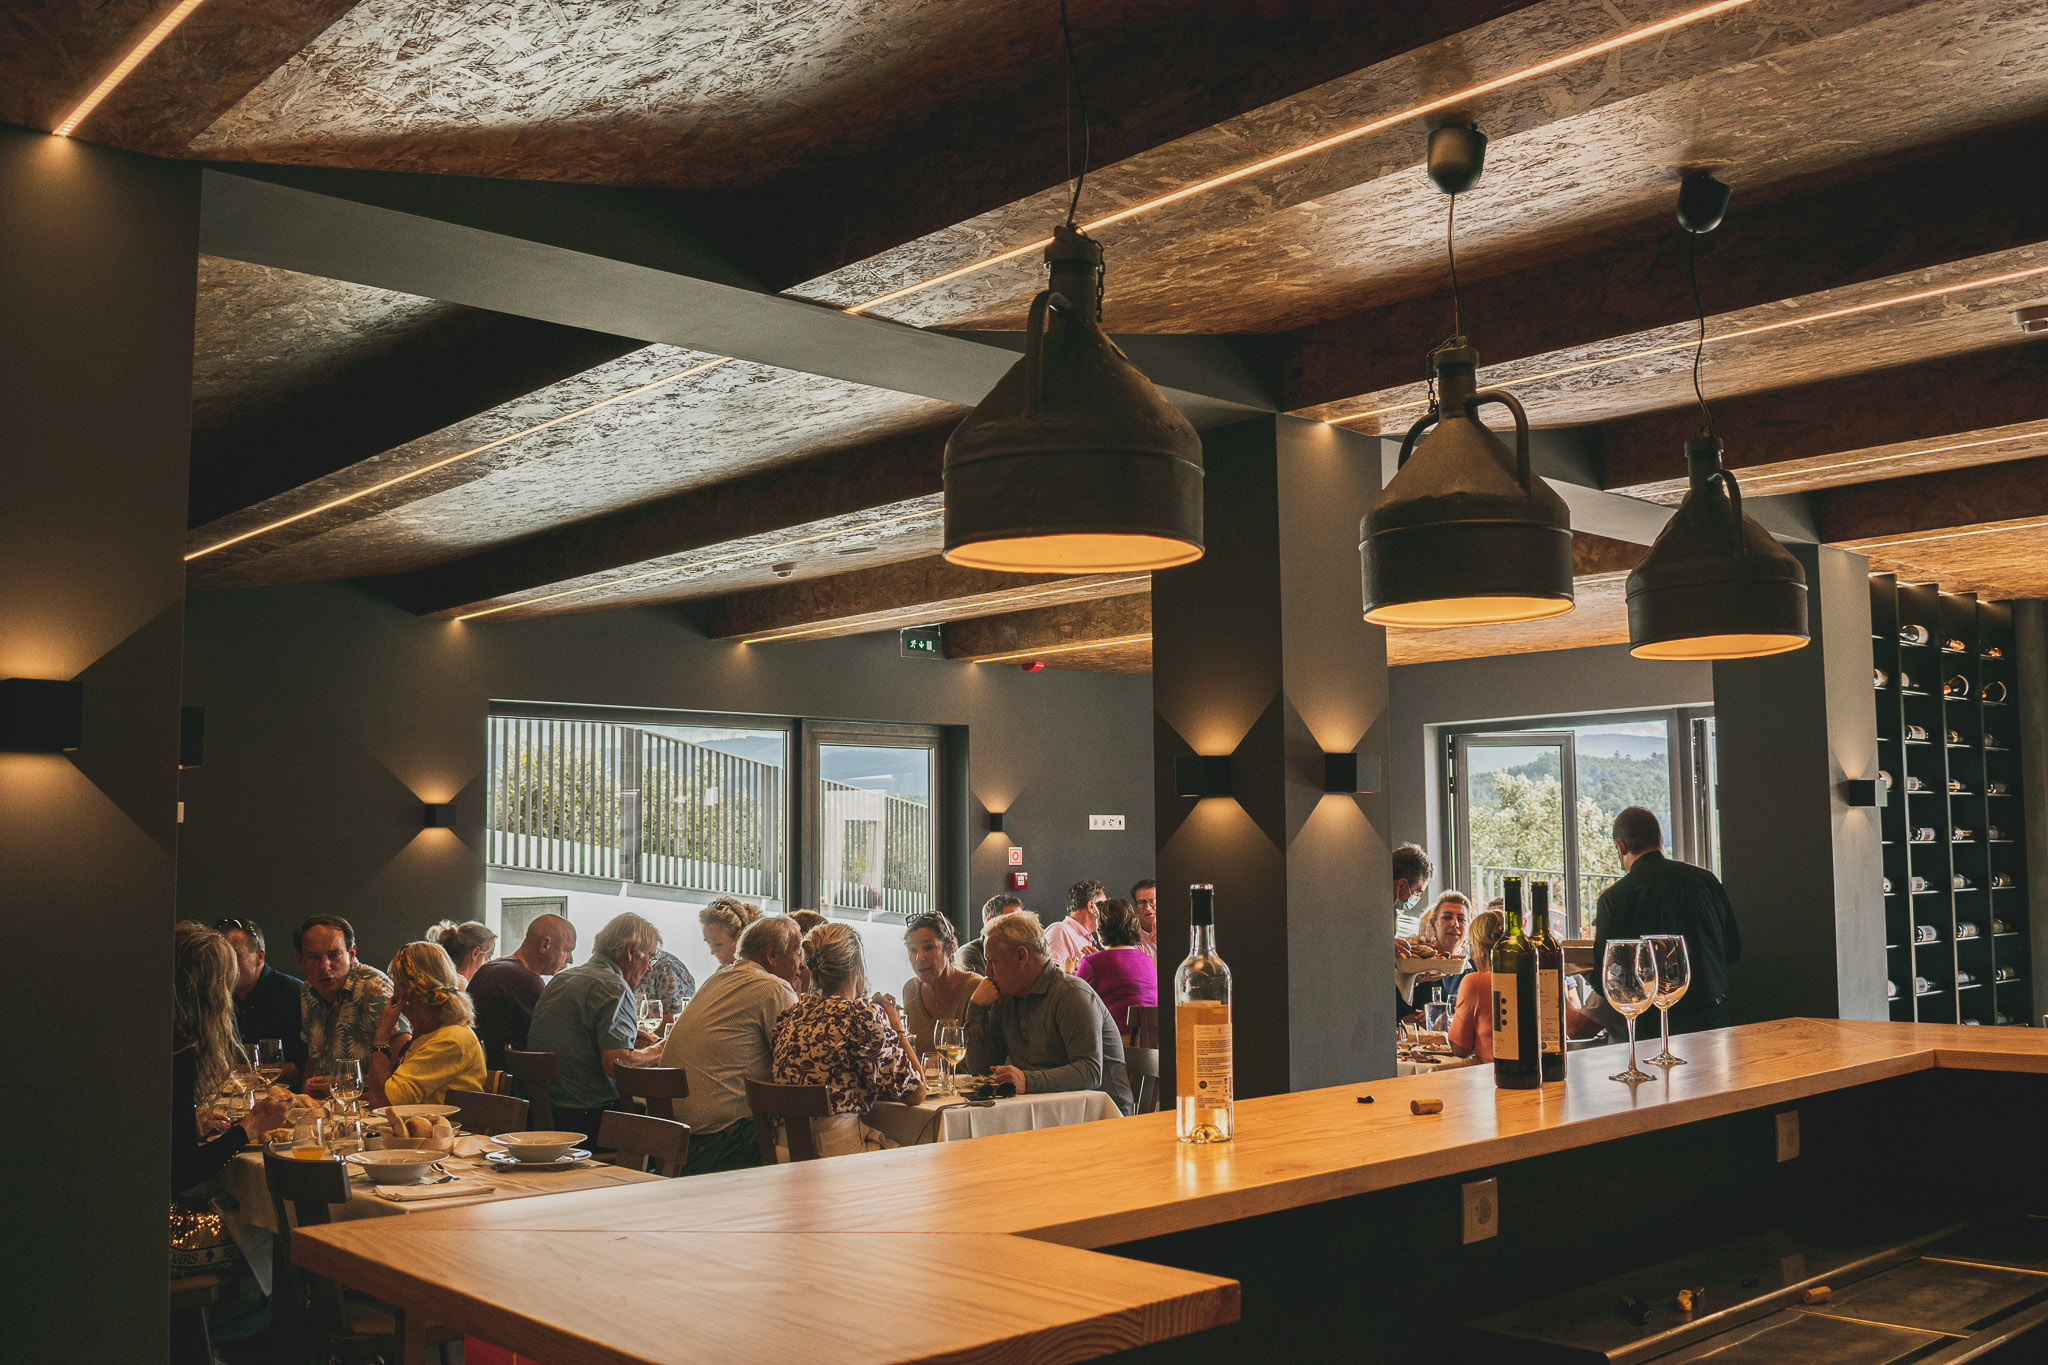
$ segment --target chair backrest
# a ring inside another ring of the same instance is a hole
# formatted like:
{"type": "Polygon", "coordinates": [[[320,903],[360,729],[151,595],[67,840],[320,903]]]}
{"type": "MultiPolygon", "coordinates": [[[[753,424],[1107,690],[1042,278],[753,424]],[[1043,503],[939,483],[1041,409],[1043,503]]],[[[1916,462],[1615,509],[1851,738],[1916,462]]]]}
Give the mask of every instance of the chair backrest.
{"type": "Polygon", "coordinates": [[[664,1118],[621,1111],[606,1111],[600,1121],[597,1141],[602,1147],[614,1149],[608,1160],[611,1164],[635,1171],[645,1171],[650,1157],[654,1162],[654,1173],[667,1176],[679,1175],[688,1153],[690,1130],[688,1125],[664,1118]]]}
{"type": "Polygon", "coordinates": [[[339,1285],[298,1267],[291,1256],[292,1227],[324,1225],[332,1221],[331,1205],[346,1203],[350,1197],[348,1168],[344,1162],[329,1160],[309,1161],[263,1153],[265,1178],[278,1230],[272,1260],[273,1269],[272,1322],[274,1334],[294,1359],[303,1359],[310,1350],[314,1333],[336,1333],[342,1328],[343,1310],[339,1285]]]}
{"type": "Polygon", "coordinates": [[[502,1057],[505,1072],[519,1082],[516,1092],[524,1095],[531,1107],[531,1121],[540,1131],[553,1131],[555,1126],[548,1083],[559,1076],[559,1060],[553,1052],[528,1052],[507,1048],[502,1057]]]}
{"type": "Polygon", "coordinates": [[[1135,1113],[1150,1113],[1159,1110],[1161,1095],[1160,1072],[1160,1055],[1157,1047],[1131,1047],[1126,1049],[1125,1057],[1127,1071],[1132,1083],[1135,1113]]]}
{"type": "Polygon", "coordinates": [[[789,1085],[760,1082],[747,1077],[744,1083],[764,1166],[778,1164],[775,1134],[778,1120],[800,1120],[785,1123],[786,1134],[785,1144],[791,1161],[815,1160],[820,1156],[810,1119],[830,1116],[830,1094],[825,1085],[789,1085]]]}
{"type": "Polygon", "coordinates": [[[1129,1046],[1156,1048],[1158,1043],[1158,1007],[1133,1005],[1126,1007],[1120,1031],[1124,1042],[1129,1046]]]}
{"type": "Polygon", "coordinates": [[[619,1065],[614,1067],[613,1078],[621,1098],[645,1100],[647,1114],[664,1119],[675,1121],[674,1100],[688,1097],[689,1091],[686,1069],[678,1067],[640,1067],[619,1065]]]}
{"type": "Polygon", "coordinates": [[[486,1074],[486,1078],[483,1090],[488,1093],[499,1094],[511,1094],[509,1074],[501,1070],[489,1070],[486,1074]]]}
{"type": "Polygon", "coordinates": [[[453,1121],[468,1132],[485,1136],[508,1132],[528,1131],[529,1101],[516,1096],[461,1090],[449,1090],[444,1101],[458,1109],[453,1121]]]}

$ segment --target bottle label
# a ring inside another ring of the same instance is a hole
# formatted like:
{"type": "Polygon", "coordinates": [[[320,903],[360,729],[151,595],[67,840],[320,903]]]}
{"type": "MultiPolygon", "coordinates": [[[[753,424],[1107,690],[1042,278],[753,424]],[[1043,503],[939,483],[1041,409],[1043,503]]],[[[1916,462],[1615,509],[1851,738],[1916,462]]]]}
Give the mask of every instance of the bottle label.
{"type": "Polygon", "coordinates": [[[1541,1048],[1546,1054],[1563,1052],[1561,993],[1561,972],[1553,969],[1545,969],[1538,972],[1539,996],[1539,1028],[1541,1048]]]}
{"type": "Polygon", "coordinates": [[[1523,1060],[1519,1051],[1520,1038],[1519,1019],[1522,1003],[1519,999],[1519,980],[1511,973],[1493,972],[1495,1013],[1493,1035],[1493,1049],[1495,1060],[1519,1061],[1523,1060]]]}
{"type": "Polygon", "coordinates": [[[1194,1086],[1196,1102],[1200,1105],[1220,1105],[1229,1103],[1232,1096],[1232,1029],[1227,1023],[1219,1025],[1196,1024],[1192,1029],[1194,1086]]]}

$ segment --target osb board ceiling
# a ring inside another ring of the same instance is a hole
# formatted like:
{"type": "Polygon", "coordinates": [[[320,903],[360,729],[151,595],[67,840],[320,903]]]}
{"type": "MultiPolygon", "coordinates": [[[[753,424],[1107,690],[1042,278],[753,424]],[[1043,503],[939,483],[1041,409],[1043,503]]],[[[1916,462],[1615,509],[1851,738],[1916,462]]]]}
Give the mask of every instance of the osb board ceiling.
{"type": "Polygon", "coordinates": [[[417,471],[426,472],[190,562],[193,585],[211,587],[396,573],[420,568],[596,514],[790,462],[842,445],[924,428],[961,412],[948,404],[737,360],[686,374],[718,357],[665,346],[650,346],[387,452],[370,460],[192,532],[193,551],[417,471]],[[433,470],[430,465],[507,437],[505,443],[433,470]],[[618,395],[628,395],[593,411],[582,410],[618,395]]]}
{"type": "Polygon", "coordinates": [[[1390,666],[1491,656],[1594,647],[1627,641],[1626,573],[1614,573],[1575,580],[1575,609],[1561,616],[1533,623],[1438,630],[1387,629],[1387,653],[1390,666]]]}
{"type": "Polygon", "coordinates": [[[1894,571],[1913,581],[1937,582],[1945,591],[1975,592],[1988,599],[2048,598],[2048,525],[2035,518],[2020,522],[1994,523],[1960,533],[1903,543],[1851,543],[1843,546],[1869,555],[1873,571],[1894,571]]]}
{"type": "MultiPolygon", "coordinates": [[[[1954,132],[2025,117],[2048,107],[2048,62],[2015,60],[2015,53],[2048,52],[2040,4],[1903,4],[1895,0],[1762,0],[1733,12],[1485,96],[1464,110],[1493,135],[1485,179],[1460,201],[1459,255],[1472,277],[1501,272],[1669,213],[1675,166],[1723,165],[1739,186],[1773,184],[1923,143],[1931,120],[1954,132]],[[1929,63],[1983,73],[1968,90],[1924,78],[1929,63]],[[1827,91],[1828,136],[1815,138],[1809,125],[1816,90],[1827,91]]],[[[1106,321],[1121,330],[1258,331],[1293,327],[1434,288],[1441,281],[1444,201],[1420,172],[1424,127],[1408,122],[1099,230],[1112,267],[1106,321]]],[[[1554,0],[1111,167],[1090,177],[1084,221],[1694,7],[1683,2],[1616,7],[1589,0],[1554,0]]],[[[1041,237],[1065,204],[1052,190],[798,286],[799,294],[846,305],[920,281],[1041,237]]],[[[879,312],[923,325],[1017,327],[1040,274],[1030,255],[878,306],[879,312]]]]}
{"type": "Polygon", "coordinates": [[[202,254],[199,259],[193,366],[193,425],[197,432],[223,426],[245,407],[282,400],[330,375],[334,370],[428,332],[441,320],[470,311],[450,303],[202,254]]]}
{"type": "Polygon", "coordinates": [[[941,499],[932,497],[867,509],[853,514],[723,542],[713,548],[644,561],[629,568],[567,579],[536,591],[488,603],[493,620],[675,602],[761,588],[785,581],[773,571],[776,564],[794,563],[793,580],[920,558],[936,553],[942,544],[941,499]]]}
{"type": "MultiPolygon", "coordinates": [[[[2048,298],[2048,243],[2044,243],[1710,317],[1701,374],[1709,399],[1797,386],[1841,375],[2028,342],[2010,319],[2013,308],[2048,298]],[[2038,272],[1992,284],[1976,283],[2030,270],[2038,272]],[[1967,286],[1935,297],[1910,298],[1954,286],[1967,286]]],[[[1692,346],[1698,324],[1684,323],[1498,364],[1486,364],[1483,318],[1466,319],[1481,359],[1481,383],[1511,388],[1538,426],[1578,425],[1669,409],[1674,433],[1674,459],[1681,461],[1683,441],[1697,423],[1683,410],[1692,400],[1692,346]]],[[[1358,432],[1402,433],[1426,407],[1426,393],[1419,383],[1306,409],[1301,415],[1339,422],[1358,432]]],[[[1702,291],[1712,311],[1711,267],[1702,266],[1702,291]]],[[[1682,264],[1673,271],[1673,288],[1686,289],[1682,264]]]]}
{"type": "MultiPolygon", "coordinates": [[[[1792,461],[1764,461],[1739,471],[1740,486],[1747,495],[1764,496],[1837,487],[1881,478],[1888,479],[1984,464],[2008,462],[2048,454],[2048,424],[2032,422],[1954,433],[1940,438],[1906,441],[1792,461]]],[[[1682,499],[1687,484],[1683,477],[1629,488],[1630,495],[1670,504],[1682,499]]]]}

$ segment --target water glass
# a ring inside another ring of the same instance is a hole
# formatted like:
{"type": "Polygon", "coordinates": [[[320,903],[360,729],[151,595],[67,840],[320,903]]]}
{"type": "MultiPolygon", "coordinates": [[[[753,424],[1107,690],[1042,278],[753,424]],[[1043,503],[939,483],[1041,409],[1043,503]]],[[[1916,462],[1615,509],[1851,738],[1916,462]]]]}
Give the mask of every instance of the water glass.
{"type": "Polygon", "coordinates": [[[1648,1060],[1653,1064],[1673,1066],[1686,1064],[1685,1060],[1670,1053],[1668,1012],[1685,994],[1689,985],[1689,956],[1685,940],[1681,935],[1647,935],[1643,941],[1651,946],[1655,961],[1658,990],[1654,1002],[1660,1014],[1660,1052],[1648,1060]]]}
{"type": "Polygon", "coordinates": [[[1607,945],[1602,970],[1605,999],[1628,1021],[1629,1060],[1627,1069],[1609,1079],[1633,1083],[1652,1078],[1638,1067],[1636,1053],[1636,1017],[1651,1005],[1658,992],[1655,955],[1652,946],[1640,939],[1610,940],[1607,945]]]}

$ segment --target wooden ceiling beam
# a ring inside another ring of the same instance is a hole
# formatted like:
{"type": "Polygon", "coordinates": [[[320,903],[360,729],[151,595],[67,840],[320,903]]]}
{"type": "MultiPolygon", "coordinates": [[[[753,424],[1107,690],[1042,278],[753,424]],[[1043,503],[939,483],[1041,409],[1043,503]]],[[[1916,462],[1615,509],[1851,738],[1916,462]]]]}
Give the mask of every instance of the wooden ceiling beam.
{"type": "Polygon", "coordinates": [[[946,656],[954,660],[1025,663],[1042,657],[1050,666],[1063,656],[1088,650],[1149,642],[1152,626],[1150,592],[1000,614],[951,623],[945,633],[946,656]]]}
{"type": "MultiPolygon", "coordinates": [[[[2048,241],[2048,179],[2013,172],[2048,158],[2048,120],[2037,120],[1946,144],[1887,169],[1756,189],[1743,184],[1739,165],[1722,171],[1737,193],[1729,220],[1699,243],[1704,292],[1715,313],[1732,312],[2048,241]]],[[[1487,366],[1613,341],[1685,321],[1693,315],[1685,277],[1685,234],[1661,213],[1656,221],[1598,251],[1462,283],[1463,308],[1475,344],[1487,366]]],[[[1447,289],[1382,305],[1279,336],[1280,401],[1288,412],[1322,409],[1416,382],[1424,349],[1445,332],[1452,302],[1447,289]]]]}
{"type": "Polygon", "coordinates": [[[2048,455],[1826,489],[1817,495],[1822,533],[1826,543],[1862,549],[1882,546],[1901,552],[1918,539],[1950,538],[1950,533],[2001,524],[2048,519],[2048,455]]]}
{"type": "Polygon", "coordinates": [[[709,600],[696,609],[707,636],[751,643],[818,639],[958,620],[997,613],[1149,591],[1149,573],[1110,575],[1013,574],[965,568],[948,563],[939,555],[800,581],[709,600]]]}
{"type": "Polygon", "coordinates": [[[581,580],[742,539],[940,495],[943,445],[951,424],[902,438],[839,450],[723,483],[692,490],[524,538],[453,562],[380,581],[391,598],[424,616],[454,616],[581,580]]]}
{"type": "MultiPolygon", "coordinates": [[[[1771,470],[1771,482],[1757,484],[1758,491],[1827,482],[1859,482],[1901,470],[1870,452],[1889,450],[1904,460],[1918,447],[1968,442],[1971,434],[2005,427],[2048,426],[2048,345],[2026,343],[2014,332],[2015,345],[1891,369],[1849,375],[1822,383],[1712,401],[1715,431],[1725,443],[1724,463],[1739,472],[1771,470]],[[1802,468],[1811,469],[1811,480],[1797,477],[1802,468]],[[1829,466],[1843,466],[1830,481],[1829,466]]],[[[1698,426],[1697,410],[1683,408],[1603,423],[1596,430],[1606,488],[1644,497],[1667,493],[1684,487],[1684,442],[1698,426]]],[[[1955,464],[1999,458],[1993,446],[1949,453],[1955,464]]]]}

